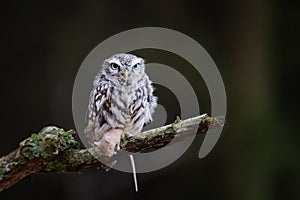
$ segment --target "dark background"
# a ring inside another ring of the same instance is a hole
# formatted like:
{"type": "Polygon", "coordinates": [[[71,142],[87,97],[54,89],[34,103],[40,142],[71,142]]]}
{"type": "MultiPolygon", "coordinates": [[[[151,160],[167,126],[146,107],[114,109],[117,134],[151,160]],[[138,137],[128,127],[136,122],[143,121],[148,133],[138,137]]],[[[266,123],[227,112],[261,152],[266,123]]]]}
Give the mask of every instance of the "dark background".
{"type": "MultiPolygon", "coordinates": [[[[88,199],[164,199],[168,198],[179,199],[195,196],[200,199],[265,199],[300,199],[300,154],[299,113],[299,33],[299,1],[268,0],[224,1],[154,1],[81,1],[31,4],[27,2],[1,3],[1,85],[1,124],[0,157],[17,148],[18,142],[47,125],[55,125],[66,129],[74,128],[71,105],[72,87],[78,69],[86,55],[103,40],[122,31],[133,28],[148,26],[154,26],[170,28],[188,35],[200,43],[209,53],[219,68],[225,84],[228,101],[227,123],[219,141],[211,153],[203,159],[198,159],[198,151],[201,144],[201,136],[197,138],[191,147],[181,158],[171,165],[159,171],[139,175],[140,193],[134,193],[131,174],[116,171],[106,172],[88,169],[81,174],[38,174],[0,193],[0,199],[63,199],[67,200],[88,199]]],[[[204,96],[201,107],[203,111],[209,112],[207,91],[203,90],[204,96]]]]}

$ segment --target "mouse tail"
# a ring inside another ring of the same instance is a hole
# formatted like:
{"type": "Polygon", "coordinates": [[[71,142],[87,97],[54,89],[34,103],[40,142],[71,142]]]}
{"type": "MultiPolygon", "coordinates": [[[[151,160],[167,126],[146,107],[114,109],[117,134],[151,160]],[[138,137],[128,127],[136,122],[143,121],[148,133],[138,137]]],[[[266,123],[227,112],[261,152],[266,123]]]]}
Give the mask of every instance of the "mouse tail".
{"type": "Polygon", "coordinates": [[[134,179],[135,191],[138,192],[137,176],[136,173],[135,163],[134,159],[133,154],[130,154],[129,156],[132,169],[133,179],[134,179]]]}

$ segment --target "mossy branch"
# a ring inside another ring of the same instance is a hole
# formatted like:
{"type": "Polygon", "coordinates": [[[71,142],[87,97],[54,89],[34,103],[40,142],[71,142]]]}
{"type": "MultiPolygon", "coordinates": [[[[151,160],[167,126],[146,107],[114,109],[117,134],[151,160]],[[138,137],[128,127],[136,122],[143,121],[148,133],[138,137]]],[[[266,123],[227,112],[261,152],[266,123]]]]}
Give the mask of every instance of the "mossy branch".
{"type": "MultiPolygon", "coordinates": [[[[51,126],[43,129],[37,134],[33,134],[28,138],[19,143],[19,147],[14,151],[7,155],[0,158],[0,191],[8,188],[26,177],[36,173],[58,172],[60,173],[75,172],[83,169],[95,167],[97,168],[110,169],[110,166],[105,165],[91,155],[100,156],[108,161],[108,163],[114,164],[114,156],[111,158],[106,157],[99,148],[95,147],[88,149],[80,149],[79,144],[74,137],[75,131],[71,130],[67,131],[56,127],[51,126]]],[[[122,139],[120,145],[122,150],[136,153],[149,151],[163,147],[169,143],[178,141],[192,135],[191,130],[198,126],[198,134],[206,131],[210,128],[217,126],[222,126],[224,122],[221,117],[210,117],[206,114],[184,120],[177,119],[173,124],[146,131],[131,137],[122,139]]]]}

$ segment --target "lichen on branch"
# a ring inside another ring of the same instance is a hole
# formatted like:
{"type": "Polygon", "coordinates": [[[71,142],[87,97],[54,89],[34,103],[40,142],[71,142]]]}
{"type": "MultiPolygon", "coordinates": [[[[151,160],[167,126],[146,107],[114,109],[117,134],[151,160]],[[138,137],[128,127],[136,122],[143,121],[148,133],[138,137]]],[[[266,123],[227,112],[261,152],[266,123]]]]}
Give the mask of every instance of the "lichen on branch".
{"type": "MultiPolygon", "coordinates": [[[[67,131],[53,126],[43,128],[39,133],[32,135],[19,143],[19,147],[9,154],[0,158],[0,191],[1,191],[13,185],[26,177],[36,173],[58,172],[59,173],[73,172],[92,167],[102,168],[106,170],[110,169],[110,165],[104,165],[92,155],[96,155],[106,159],[108,163],[114,164],[114,156],[108,159],[99,147],[94,147],[87,149],[81,149],[79,144],[74,137],[75,131],[71,130],[67,131]]],[[[197,134],[202,133],[213,127],[219,126],[223,126],[224,122],[223,117],[210,117],[206,114],[184,120],[177,119],[174,123],[161,127],[147,131],[141,133],[130,137],[126,137],[121,140],[120,146],[122,150],[135,153],[151,151],[162,147],[171,142],[179,141],[192,135],[191,130],[198,129],[197,134]]]]}

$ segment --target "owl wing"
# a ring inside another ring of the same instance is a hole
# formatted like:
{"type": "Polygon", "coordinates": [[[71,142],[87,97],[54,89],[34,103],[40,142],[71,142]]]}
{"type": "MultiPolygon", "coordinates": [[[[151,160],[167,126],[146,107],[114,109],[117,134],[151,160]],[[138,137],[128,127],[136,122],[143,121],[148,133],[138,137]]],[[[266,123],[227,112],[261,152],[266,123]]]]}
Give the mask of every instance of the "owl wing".
{"type": "Polygon", "coordinates": [[[144,88],[143,89],[144,93],[146,94],[143,100],[144,104],[145,107],[147,108],[145,112],[145,124],[149,124],[153,119],[152,117],[154,112],[154,110],[157,106],[158,97],[157,99],[157,97],[153,95],[154,88],[152,84],[152,81],[149,80],[149,77],[146,82],[146,84],[144,88]]]}
{"type": "Polygon", "coordinates": [[[99,81],[94,87],[91,92],[89,100],[88,110],[86,116],[86,122],[85,129],[84,131],[89,143],[93,144],[98,141],[103,137],[103,135],[110,127],[106,122],[106,120],[104,116],[109,110],[110,105],[111,89],[112,89],[111,84],[109,81],[99,81]]]}
{"type": "Polygon", "coordinates": [[[137,89],[135,93],[135,97],[132,104],[129,107],[131,115],[132,122],[135,124],[135,130],[138,132],[142,131],[141,130],[144,125],[150,123],[152,120],[152,116],[154,112],[154,110],[157,105],[157,97],[153,96],[153,89],[151,85],[146,85],[137,89]]]}

